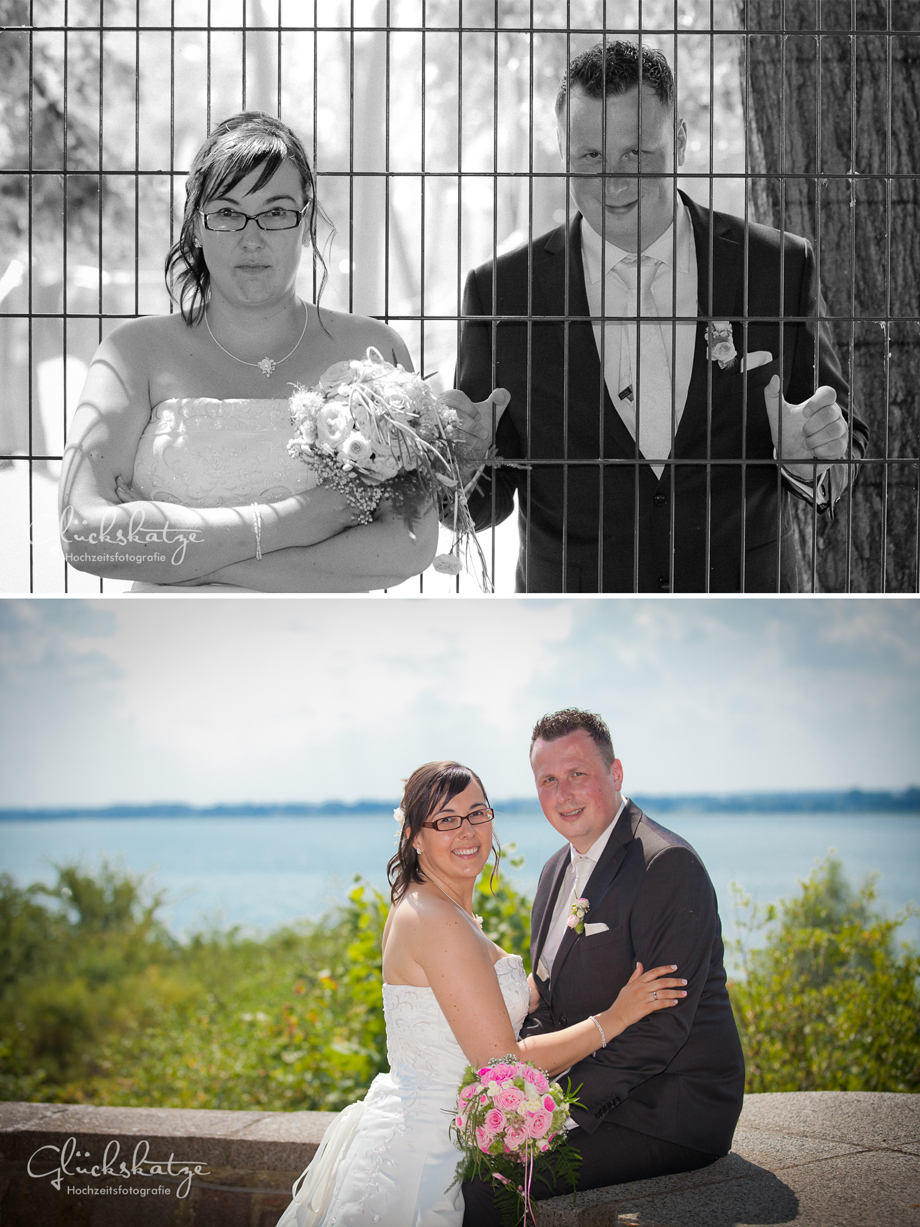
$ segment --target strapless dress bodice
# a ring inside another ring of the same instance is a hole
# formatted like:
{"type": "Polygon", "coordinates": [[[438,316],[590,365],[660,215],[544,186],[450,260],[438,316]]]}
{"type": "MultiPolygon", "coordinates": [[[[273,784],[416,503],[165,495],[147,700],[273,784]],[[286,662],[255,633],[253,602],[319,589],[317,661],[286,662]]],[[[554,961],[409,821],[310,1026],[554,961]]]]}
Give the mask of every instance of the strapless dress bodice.
{"type": "Polygon", "coordinates": [[[247,398],[231,399],[197,397],[166,399],[155,406],[139,442],[135,460],[133,486],[141,498],[196,507],[232,506],[254,502],[275,502],[316,486],[315,475],[302,460],[289,457],[286,444],[294,436],[288,398],[266,399],[247,398]]]}
{"type": "MultiPolygon", "coordinates": [[[[383,1000],[387,1040],[387,1052],[391,1076],[397,1079],[420,1076],[430,1083],[448,1087],[446,1101],[449,1105],[451,1093],[455,1093],[468,1062],[436,1000],[433,990],[428,987],[383,984],[383,1000]]],[[[520,955],[507,955],[498,960],[494,968],[516,1036],[529,1010],[529,986],[520,955]]]]}

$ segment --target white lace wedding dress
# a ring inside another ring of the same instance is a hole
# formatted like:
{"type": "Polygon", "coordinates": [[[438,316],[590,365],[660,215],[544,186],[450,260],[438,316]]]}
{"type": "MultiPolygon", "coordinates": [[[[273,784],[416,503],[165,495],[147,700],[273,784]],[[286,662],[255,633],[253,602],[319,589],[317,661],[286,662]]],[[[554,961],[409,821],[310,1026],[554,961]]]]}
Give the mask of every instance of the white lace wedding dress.
{"type": "MultiPolygon", "coordinates": [[[[463,1203],[459,1186],[451,1188],[460,1154],[450,1139],[449,1128],[457,1090],[467,1062],[430,988],[383,985],[383,998],[390,1072],[376,1077],[365,1099],[346,1108],[327,1131],[314,1160],[295,1187],[294,1200],[281,1217],[277,1227],[350,1227],[357,1224],[378,1224],[382,1227],[462,1227],[463,1203]]],[[[516,1036],[529,1008],[528,983],[520,956],[509,955],[495,963],[495,970],[516,1036]]]]}
{"type": "MultiPolygon", "coordinates": [[[[226,398],[190,397],[167,399],[157,404],[139,441],[135,459],[132,484],[141,499],[205,508],[275,502],[315,487],[316,475],[303,461],[288,454],[287,443],[293,434],[288,398],[226,398]]],[[[214,583],[185,587],[136,580],[131,592],[173,592],[192,596],[208,590],[242,591],[234,585],[214,583]]]]}

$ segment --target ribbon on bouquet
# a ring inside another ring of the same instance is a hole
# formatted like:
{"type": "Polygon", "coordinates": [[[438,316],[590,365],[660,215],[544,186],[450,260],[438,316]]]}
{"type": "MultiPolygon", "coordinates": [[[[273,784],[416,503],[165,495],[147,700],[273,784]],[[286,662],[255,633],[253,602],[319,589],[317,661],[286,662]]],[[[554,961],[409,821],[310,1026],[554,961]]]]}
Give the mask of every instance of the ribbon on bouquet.
{"type": "MultiPolygon", "coordinates": [[[[527,1227],[527,1222],[532,1222],[537,1227],[538,1221],[531,1200],[531,1189],[534,1166],[534,1156],[528,1149],[524,1163],[525,1173],[523,1185],[517,1186],[517,1191],[522,1196],[524,1205],[524,1214],[521,1227],[527,1227]]],[[[496,1171],[492,1173],[492,1177],[511,1187],[511,1182],[503,1174],[496,1171]]]]}

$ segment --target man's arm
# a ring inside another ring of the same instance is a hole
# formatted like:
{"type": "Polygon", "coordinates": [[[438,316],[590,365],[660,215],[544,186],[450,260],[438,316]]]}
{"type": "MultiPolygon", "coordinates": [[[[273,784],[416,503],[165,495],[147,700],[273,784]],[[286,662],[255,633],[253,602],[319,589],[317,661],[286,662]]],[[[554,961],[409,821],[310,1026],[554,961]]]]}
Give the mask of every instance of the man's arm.
{"type": "MultiPolygon", "coordinates": [[[[462,324],[455,384],[473,402],[484,402],[496,385],[493,367],[493,324],[491,319],[465,318],[462,324]]],[[[502,522],[512,513],[517,482],[516,470],[490,467],[487,463],[468,494],[469,509],[478,531],[502,522]]],[[[487,294],[480,290],[475,269],[468,276],[464,290],[462,311],[465,317],[491,316],[491,291],[487,294]],[[485,296],[489,299],[487,306],[482,306],[485,296]]],[[[522,456],[521,445],[511,421],[511,413],[505,412],[498,423],[496,445],[499,455],[509,458],[522,456]]]]}
{"type": "Polygon", "coordinates": [[[855,465],[834,462],[861,458],[865,453],[868,437],[867,427],[857,414],[848,411],[848,388],[842,374],[825,314],[825,305],[818,285],[812,244],[805,242],[799,282],[799,299],[794,311],[805,321],[798,328],[791,375],[785,397],[777,386],[765,389],[765,399],[777,454],[792,461],[784,467],[788,487],[794,495],[816,502],[819,510],[831,510],[855,477],[855,465]]]}
{"type": "Polygon", "coordinates": [[[706,871],[692,852],[679,846],[665,849],[650,863],[634,904],[629,926],[634,958],[649,967],[664,963],[677,964],[677,975],[687,979],[687,997],[675,1008],[647,1018],[629,1028],[593,1056],[573,1067],[570,1076],[573,1087],[583,1083],[580,1097],[585,1108],[572,1111],[575,1121],[589,1132],[636,1087],[665,1070],[686,1043],[708,978],[717,926],[716,898],[706,871]]]}

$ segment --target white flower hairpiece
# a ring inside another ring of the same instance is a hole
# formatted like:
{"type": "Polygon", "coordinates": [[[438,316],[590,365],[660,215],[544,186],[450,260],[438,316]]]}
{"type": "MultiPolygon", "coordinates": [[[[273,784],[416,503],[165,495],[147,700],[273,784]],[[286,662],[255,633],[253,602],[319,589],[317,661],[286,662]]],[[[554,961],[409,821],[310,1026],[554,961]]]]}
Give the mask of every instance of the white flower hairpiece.
{"type": "Polygon", "coordinates": [[[401,828],[405,823],[405,814],[403,808],[399,807],[393,810],[393,815],[394,819],[401,828]]]}

